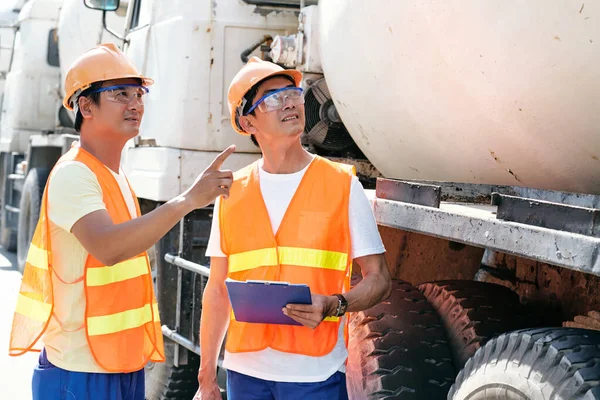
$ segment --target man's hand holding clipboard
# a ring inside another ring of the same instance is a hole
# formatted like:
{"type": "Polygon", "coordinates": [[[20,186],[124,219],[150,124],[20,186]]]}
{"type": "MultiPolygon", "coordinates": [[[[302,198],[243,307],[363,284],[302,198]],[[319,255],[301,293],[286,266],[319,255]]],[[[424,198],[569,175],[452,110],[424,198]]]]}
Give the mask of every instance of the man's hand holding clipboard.
{"type": "Polygon", "coordinates": [[[332,315],[337,303],[330,297],[317,294],[311,294],[309,286],[302,284],[290,284],[286,282],[258,281],[238,281],[227,279],[225,283],[236,320],[241,322],[298,325],[302,325],[315,329],[327,315],[332,315]]]}
{"type": "Polygon", "coordinates": [[[312,304],[289,304],[283,308],[283,313],[289,317],[303,325],[314,329],[322,322],[325,317],[332,315],[335,310],[337,303],[330,297],[317,294],[311,294],[312,304]]]}

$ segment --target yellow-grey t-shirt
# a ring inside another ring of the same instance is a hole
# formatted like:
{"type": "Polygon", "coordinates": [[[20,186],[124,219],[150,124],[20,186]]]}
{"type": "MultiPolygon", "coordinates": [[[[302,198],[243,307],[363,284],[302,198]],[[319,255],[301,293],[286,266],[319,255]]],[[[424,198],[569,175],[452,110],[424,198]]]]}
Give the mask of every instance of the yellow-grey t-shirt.
{"type": "MultiPolygon", "coordinates": [[[[83,217],[98,210],[106,209],[103,199],[102,189],[94,173],[83,163],[76,161],[66,161],[56,167],[50,177],[48,185],[48,214],[50,223],[53,264],[54,313],[42,340],[46,349],[48,360],[53,364],[68,371],[89,372],[106,372],[95,362],[88,345],[84,327],[85,299],[83,279],[76,283],[70,283],[82,278],[88,253],[71,231],[74,224],[83,217]]],[[[118,174],[112,172],[119,185],[132,217],[136,215],[135,203],[123,171],[118,174]]]]}

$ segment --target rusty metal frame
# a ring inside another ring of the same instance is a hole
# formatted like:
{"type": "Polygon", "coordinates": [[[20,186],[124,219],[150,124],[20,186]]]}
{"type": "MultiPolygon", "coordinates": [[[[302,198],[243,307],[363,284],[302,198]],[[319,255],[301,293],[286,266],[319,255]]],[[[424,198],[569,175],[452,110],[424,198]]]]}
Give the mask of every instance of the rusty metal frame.
{"type": "Polygon", "coordinates": [[[498,207],[497,214],[497,218],[502,220],[532,225],[574,233],[596,237],[600,238],[600,209],[588,208],[562,204],[547,201],[535,200],[527,198],[505,195],[494,193],[492,196],[492,204],[498,207]]]}
{"type": "Polygon", "coordinates": [[[376,197],[382,199],[386,199],[425,206],[439,208],[441,200],[441,186],[435,185],[398,180],[382,179],[378,179],[376,187],[376,197]]]}
{"type": "MultiPolygon", "coordinates": [[[[492,193],[496,193],[513,196],[580,207],[600,209],[600,195],[558,191],[512,186],[447,182],[443,182],[419,180],[403,180],[404,182],[439,186],[441,191],[441,202],[461,202],[481,204],[490,204],[492,193]]],[[[378,183],[382,181],[387,179],[378,179],[378,183]]]]}

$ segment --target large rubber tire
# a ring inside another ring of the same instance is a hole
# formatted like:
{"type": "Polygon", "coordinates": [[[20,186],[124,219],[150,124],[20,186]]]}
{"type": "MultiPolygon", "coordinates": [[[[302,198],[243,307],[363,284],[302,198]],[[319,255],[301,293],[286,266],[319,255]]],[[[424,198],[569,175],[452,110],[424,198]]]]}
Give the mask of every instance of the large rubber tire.
{"type": "MultiPolygon", "coordinates": [[[[166,361],[163,363],[148,363],[145,369],[146,400],[189,400],[193,398],[198,388],[198,380],[199,358],[195,353],[189,352],[187,365],[176,367],[173,364],[172,344],[165,343],[166,361]]],[[[188,351],[182,348],[181,351],[188,351]]]]}
{"type": "Polygon", "coordinates": [[[600,332],[581,329],[557,328],[543,328],[518,331],[505,334],[491,340],[468,361],[458,377],[448,396],[448,400],[488,400],[492,399],[521,400],[565,400],[569,399],[600,400],[600,332]]]}
{"type": "Polygon", "coordinates": [[[7,210],[2,210],[2,215],[0,225],[0,244],[6,251],[13,252],[17,249],[17,231],[12,228],[7,226],[6,217],[7,210]]]}
{"type": "Polygon", "coordinates": [[[446,331],[451,348],[454,363],[460,370],[469,358],[490,339],[505,332],[536,326],[535,321],[527,316],[517,294],[504,286],[484,282],[470,281],[440,281],[418,285],[419,289],[436,310],[446,331]]]}
{"type": "Polygon", "coordinates": [[[8,211],[5,210],[5,202],[7,195],[5,189],[7,181],[7,176],[11,172],[7,171],[6,158],[10,156],[6,153],[2,153],[0,156],[0,244],[6,251],[13,252],[17,249],[17,230],[8,225],[7,216],[8,211]]]}
{"type": "Polygon", "coordinates": [[[392,294],[389,299],[368,310],[350,315],[349,332],[349,357],[347,367],[347,380],[350,399],[358,400],[373,399],[444,399],[456,376],[456,370],[452,364],[450,351],[439,318],[421,293],[411,284],[401,281],[394,281],[392,294]]]}
{"type": "Polygon", "coordinates": [[[45,186],[49,176],[50,170],[46,168],[32,168],[29,172],[24,182],[20,202],[20,210],[18,222],[17,247],[17,259],[18,269],[23,273],[30,244],[34,234],[39,218],[41,210],[41,201],[45,186]]]}

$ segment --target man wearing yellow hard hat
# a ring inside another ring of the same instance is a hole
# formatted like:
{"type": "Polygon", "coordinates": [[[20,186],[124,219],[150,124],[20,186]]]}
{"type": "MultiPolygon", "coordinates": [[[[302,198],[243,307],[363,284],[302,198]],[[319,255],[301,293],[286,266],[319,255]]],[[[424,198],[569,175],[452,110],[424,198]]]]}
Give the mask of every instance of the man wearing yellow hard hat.
{"type": "Polygon", "coordinates": [[[164,362],[162,333],[146,249],[153,245],[190,211],[206,206],[218,195],[227,195],[232,177],[231,171],[219,171],[219,167],[234,147],[220,154],[187,191],[148,214],[141,216],[137,199],[120,166],[121,153],[127,141],[137,136],[144,112],[144,100],[153,81],[143,76],[114,44],[103,44],[88,51],[74,62],[66,75],[64,106],[76,112],[75,128],[80,134],[80,141],[58,161],[51,173],[43,196],[40,218],[30,246],[14,318],[9,353],[14,356],[41,350],[38,366],[34,370],[32,388],[33,400],[85,399],[92,400],[144,400],[144,365],[149,361],[164,362]]]}
{"type": "Polygon", "coordinates": [[[360,311],[372,307],[390,294],[391,282],[384,256],[385,251],[367,198],[351,166],[339,164],[309,153],[302,147],[300,140],[305,124],[303,92],[300,87],[302,74],[253,57],[235,76],[229,88],[228,100],[232,126],[239,134],[251,136],[262,149],[262,159],[235,173],[229,197],[217,199],[207,253],[211,258],[211,274],[204,293],[200,333],[201,361],[197,399],[212,400],[220,399],[216,378],[217,360],[224,336],[227,331],[224,366],[227,370],[228,399],[286,399],[347,399],[345,372],[347,349],[346,312],[360,311]],[[260,280],[309,285],[312,296],[312,305],[287,305],[282,312],[301,325],[249,323],[237,321],[231,310],[225,283],[226,278],[239,281],[260,280]],[[364,279],[354,287],[350,287],[352,261],[359,263],[364,279]]]}

